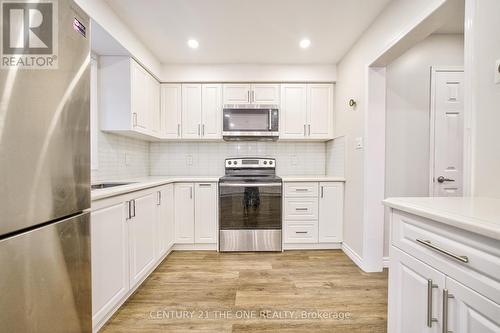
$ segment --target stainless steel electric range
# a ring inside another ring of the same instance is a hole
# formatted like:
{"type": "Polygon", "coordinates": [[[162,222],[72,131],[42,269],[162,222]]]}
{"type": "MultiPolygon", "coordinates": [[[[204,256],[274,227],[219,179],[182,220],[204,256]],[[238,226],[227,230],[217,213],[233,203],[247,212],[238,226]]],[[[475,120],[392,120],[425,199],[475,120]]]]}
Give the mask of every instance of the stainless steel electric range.
{"type": "Polygon", "coordinates": [[[276,176],[275,171],[276,163],[275,159],[265,158],[231,158],[225,160],[225,175],[219,179],[219,250],[224,252],[235,251],[282,251],[282,179],[276,176]]]}

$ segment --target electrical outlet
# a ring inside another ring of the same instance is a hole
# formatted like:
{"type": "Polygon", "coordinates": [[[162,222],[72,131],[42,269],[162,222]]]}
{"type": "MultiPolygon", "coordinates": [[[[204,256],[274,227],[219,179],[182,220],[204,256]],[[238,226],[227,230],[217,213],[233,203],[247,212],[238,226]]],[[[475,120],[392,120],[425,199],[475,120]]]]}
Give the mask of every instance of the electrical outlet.
{"type": "Polygon", "coordinates": [[[496,61],[495,70],[495,84],[500,84],[500,59],[496,61]]]}
{"type": "Polygon", "coordinates": [[[186,165],[188,166],[192,166],[193,164],[193,156],[191,155],[186,155],[186,165]]]}
{"type": "Polygon", "coordinates": [[[355,139],[356,145],[355,149],[363,149],[363,137],[358,137],[355,139]]]}

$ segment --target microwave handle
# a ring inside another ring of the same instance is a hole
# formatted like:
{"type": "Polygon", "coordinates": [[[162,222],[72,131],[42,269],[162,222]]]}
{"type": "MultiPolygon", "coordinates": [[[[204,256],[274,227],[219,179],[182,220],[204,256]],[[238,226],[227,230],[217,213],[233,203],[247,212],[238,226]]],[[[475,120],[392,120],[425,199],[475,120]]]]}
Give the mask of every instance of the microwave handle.
{"type": "Polygon", "coordinates": [[[269,123],[268,127],[269,126],[268,128],[271,132],[272,128],[272,110],[269,110],[269,123]]]}

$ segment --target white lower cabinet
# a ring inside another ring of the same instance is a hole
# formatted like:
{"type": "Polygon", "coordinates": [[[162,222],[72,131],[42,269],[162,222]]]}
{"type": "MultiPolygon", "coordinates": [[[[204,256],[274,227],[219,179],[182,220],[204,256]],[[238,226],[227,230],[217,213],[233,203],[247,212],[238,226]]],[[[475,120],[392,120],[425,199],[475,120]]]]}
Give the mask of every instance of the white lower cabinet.
{"type": "Polygon", "coordinates": [[[391,264],[389,268],[389,313],[388,332],[420,333],[425,332],[442,332],[442,304],[441,297],[442,291],[445,286],[445,275],[416,259],[396,249],[391,249],[391,264]]]}
{"type": "Polygon", "coordinates": [[[340,182],[321,182],[319,185],[319,234],[319,243],[341,242],[343,233],[343,216],[344,192],[343,188],[344,184],[340,182]]]}
{"type": "Polygon", "coordinates": [[[388,319],[388,333],[452,332],[457,333],[500,333],[500,317],[499,290],[500,244],[496,241],[461,230],[418,216],[391,209],[391,236],[389,278],[388,319]]]}
{"type": "Polygon", "coordinates": [[[158,223],[157,227],[158,233],[157,254],[157,258],[160,259],[164,256],[173,245],[175,240],[174,229],[174,184],[170,184],[157,190],[157,211],[158,217],[157,219],[158,223]]]}
{"type": "Polygon", "coordinates": [[[154,266],[156,258],[156,218],[155,214],[156,208],[156,197],[154,192],[129,201],[130,209],[132,213],[128,220],[129,230],[130,276],[130,280],[131,286],[134,286],[144,278],[154,266]]]}
{"type": "Polygon", "coordinates": [[[195,243],[216,243],[217,239],[216,237],[217,233],[217,185],[214,183],[195,183],[195,205],[194,209],[195,215],[195,243]]]}
{"type": "Polygon", "coordinates": [[[181,244],[194,243],[194,183],[179,183],[174,185],[175,207],[175,242],[181,244]]]}
{"type": "Polygon", "coordinates": [[[446,287],[448,294],[447,302],[448,312],[446,318],[448,331],[456,333],[496,333],[500,332],[500,305],[490,300],[469,288],[451,278],[446,277],[446,287]]]}
{"type": "Polygon", "coordinates": [[[129,263],[128,240],[128,230],[126,222],[126,207],[124,202],[119,202],[91,213],[91,243],[92,285],[92,318],[94,326],[104,320],[110,311],[125,297],[129,290],[129,263]]]}
{"type": "Polygon", "coordinates": [[[175,185],[175,242],[181,244],[198,244],[202,243],[207,244],[216,243],[217,213],[217,187],[216,183],[179,183],[175,185]]]}
{"type": "Polygon", "coordinates": [[[342,243],[343,221],[343,182],[285,182],[284,187],[283,212],[284,226],[284,243],[286,249],[294,249],[293,244],[302,244],[298,248],[303,248],[303,245],[311,245],[312,248],[320,248],[328,244],[338,244],[342,243]]]}

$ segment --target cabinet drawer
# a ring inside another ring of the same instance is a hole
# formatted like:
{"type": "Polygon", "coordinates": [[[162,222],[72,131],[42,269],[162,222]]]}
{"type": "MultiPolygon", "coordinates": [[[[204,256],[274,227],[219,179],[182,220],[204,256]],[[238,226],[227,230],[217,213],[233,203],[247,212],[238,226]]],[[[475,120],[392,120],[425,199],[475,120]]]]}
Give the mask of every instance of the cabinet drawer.
{"type": "Polygon", "coordinates": [[[500,304],[500,244],[494,240],[414,215],[399,211],[393,210],[391,218],[392,233],[392,244],[446,274],[500,304]]]}
{"type": "Polygon", "coordinates": [[[284,191],[285,197],[318,197],[318,182],[293,182],[289,183],[284,183],[284,191]]]}
{"type": "Polygon", "coordinates": [[[286,220],[318,220],[318,198],[285,198],[285,211],[284,215],[286,220]]]}
{"type": "Polygon", "coordinates": [[[316,222],[294,222],[286,221],[286,228],[285,243],[318,243],[318,226],[316,222]]]}

